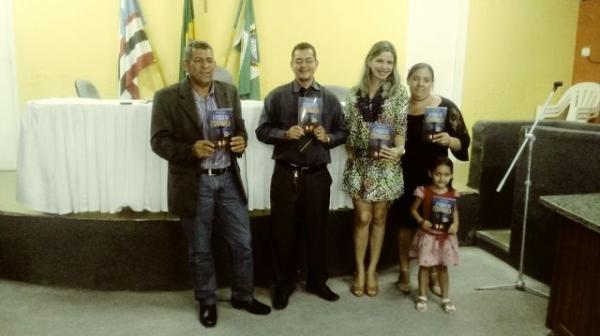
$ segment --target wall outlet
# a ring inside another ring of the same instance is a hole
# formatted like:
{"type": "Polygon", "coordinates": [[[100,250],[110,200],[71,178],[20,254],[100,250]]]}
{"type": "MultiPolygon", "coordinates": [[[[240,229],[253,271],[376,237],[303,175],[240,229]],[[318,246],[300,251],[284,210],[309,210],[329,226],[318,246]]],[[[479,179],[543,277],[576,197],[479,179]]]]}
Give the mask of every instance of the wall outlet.
{"type": "Polygon", "coordinates": [[[590,47],[585,47],[581,49],[581,56],[585,57],[589,57],[591,53],[590,47]]]}

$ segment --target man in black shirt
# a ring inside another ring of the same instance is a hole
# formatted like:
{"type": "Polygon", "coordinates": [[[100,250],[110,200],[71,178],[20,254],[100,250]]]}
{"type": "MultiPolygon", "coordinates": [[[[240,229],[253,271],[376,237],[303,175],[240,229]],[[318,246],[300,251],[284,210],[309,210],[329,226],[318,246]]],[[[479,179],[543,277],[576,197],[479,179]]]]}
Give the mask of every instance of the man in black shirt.
{"type": "Polygon", "coordinates": [[[276,162],[271,182],[270,196],[271,202],[271,228],[274,264],[273,308],[282,309],[287,306],[289,297],[295,289],[296,274],[300,267],[298,255],[303,247],[306,251],[308,271],[306,277],[306,290],[328,301],[336,301],[340,297],[327,287],[326,228],[329,207],[331,178],[326,165],[331,162],[329,149],[345,143],[347,135],[341,106],[336,96],[317,83],[314,78],[314,73],[318,66],[318,62],[315,48],[308,43],[301,43],[293,47],[291,65],[296,80],[275,89],[265,98],[264,107],[256,133],[257,137],[261,142],[274,145],[273,158],[276,162]],[[299,102],[306,100],[300,96],[310,102],[301,109],[314,113],[318,126],[306,125],[299,121],[299,102]]]}

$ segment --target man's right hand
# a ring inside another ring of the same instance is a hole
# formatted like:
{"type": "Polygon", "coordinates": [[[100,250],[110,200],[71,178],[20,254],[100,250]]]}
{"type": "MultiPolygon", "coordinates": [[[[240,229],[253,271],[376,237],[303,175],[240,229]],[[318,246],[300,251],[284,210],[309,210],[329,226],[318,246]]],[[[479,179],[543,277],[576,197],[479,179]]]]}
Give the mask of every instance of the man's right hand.
{"type": "Polygon", "coordinates": [[[285,132],[285,135],[286,139],[291,140],[297,140],[301,138],[305,133],[302,127],[298,125],[295,125],[291,127],[285,132]]]}
{"type": "Polygon", "coordinates": [[[194,143],[193,148],[194,153],[197,158],[201,159],[209,157],[214,153],[214,145],[211,141],[207,140],[199,140],[194,143]]]}

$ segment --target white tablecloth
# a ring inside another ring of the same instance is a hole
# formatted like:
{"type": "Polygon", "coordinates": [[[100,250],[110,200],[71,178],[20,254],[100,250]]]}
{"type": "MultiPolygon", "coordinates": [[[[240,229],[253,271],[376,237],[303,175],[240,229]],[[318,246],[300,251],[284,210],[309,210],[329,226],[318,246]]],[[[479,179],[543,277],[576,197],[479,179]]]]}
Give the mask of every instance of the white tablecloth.
{"type": "MultiPolygon", "coordinates": [[[[150,130],[151,104],[137,102],[122,106],[119,101],[72,98],[31,101],[22,117],[17,166],[17,200],[25,206],[38,211],[57,214],[93,211],[115,213],[125,206],[137,211],[167,211],[167,163],[152,152],[149,144],[150,130]]],[[[272,146],[259,143],[254,133],[259,121],[262,105],[261,101],[242,101],[242,111],[248,133],[248,148],[239,162],[249,201],[249,209],[268,209],[270,205],[269,195],[270,181],[274,164],[271,158],[272,146]]],[[[351,207],[351,200],[341,189],[341,176],[347,156],[342,145],[332,151],[332,163],[328,167],[333,179],[330,209],[351,207]]]]}

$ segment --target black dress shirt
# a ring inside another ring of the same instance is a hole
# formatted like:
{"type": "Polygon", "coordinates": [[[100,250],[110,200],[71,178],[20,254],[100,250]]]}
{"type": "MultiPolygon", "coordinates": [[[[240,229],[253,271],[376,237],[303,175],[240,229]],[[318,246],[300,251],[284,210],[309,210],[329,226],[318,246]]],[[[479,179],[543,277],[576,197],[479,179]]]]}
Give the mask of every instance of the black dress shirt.
{"type": "Polygon", "coordinates": [[[274,160],[305,167],[313,167],[323,165],[331,162],[329,149],[345,143],[347,132],[340,103],[335,95],[315,82],[305,90],[296,80],[281,86],[270,92],[264,101],[264,107],[256,133],[257,137],[262,143],[275,145],[272,157],[274,160]],[[299,140],[287,140],[284,133],[291,127],[298,124],[298,101],[300,96],[311,97],[321,97],[322,104],[321,117],[321,123],[329,137],[329,143],[320,142],[311,134],[307,134],[299,140]],[[311,144],[301,153],[299,143],[307,141],[306,137],[313,137],[311,144]]]}

